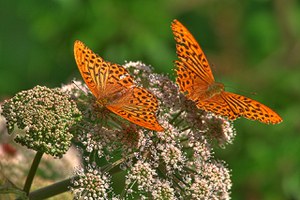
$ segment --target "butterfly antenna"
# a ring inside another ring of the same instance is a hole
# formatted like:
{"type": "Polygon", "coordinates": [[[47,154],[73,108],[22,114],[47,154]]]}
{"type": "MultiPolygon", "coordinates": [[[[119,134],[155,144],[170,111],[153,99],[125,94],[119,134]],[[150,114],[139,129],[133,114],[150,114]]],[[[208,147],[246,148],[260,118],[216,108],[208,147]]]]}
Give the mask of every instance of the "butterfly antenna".
{"type": "Polygon", "coordinates": [[[230,88],[235,90],[236,91],[240,93],[242,93],[246,94],[250,96],[254,96],[257,95],[257,92],[253,91],[254,92],[250,92],[246,90],[238,89],[235,87],[230,86],[226,86],[226,88],[230,88]]]}
{"type": "Polygon", "coordinates": [[[85,93],[83,94],[87,96],[88,94],[86,89],[85,91],[82,87],[86,88],[86,85],[82,85],[83,86],[78,85],[79,82],[81,84],[81,82],[77,81],[75,80],[76,79],[72,80],[72,83],[83,93],[85,93]]]}
{"type": "Polygon", "coordinates": [[[216,72],[217,70],[216,69],[216,65],[213,63],[210,64],[211,66],[210,65],[212,72],[216,72]]]}

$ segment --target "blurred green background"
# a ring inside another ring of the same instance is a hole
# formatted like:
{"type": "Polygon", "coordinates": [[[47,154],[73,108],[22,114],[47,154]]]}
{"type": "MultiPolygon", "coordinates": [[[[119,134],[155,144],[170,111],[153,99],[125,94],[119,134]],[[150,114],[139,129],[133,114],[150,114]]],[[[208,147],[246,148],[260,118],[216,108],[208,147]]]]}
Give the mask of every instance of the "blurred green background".
{"type": "Polygon", "coordinates": [[[0,1],[0,101],[9,98],[20,90],[29,89],[37,85],[58,86],[80,76],[73,57],[73,42],[78,38],[107,60],[122,64],[126,61],[142,61],[155,67],[158,73],[168,73],[173,77],[173,62],[176,58],[175,45],[169,23],[175,18],[179,20],[190,30],[201,45],[209,60],[216,80],[225,83],[227,90],[251,97],[273,108],[283,117],[284,122],[278,125],[267,125],[243,119],[235,121],[237,135],[233,145],[228,145],[226,149],[216,149],[218,158],[225,160],[232,171],[233,188],[232,193],[233,199],[288,199],[293,200],[300,199],[300,22],[300,0],[233,0],[223,1],[201,0],[155,0],[151,1],[131,0],[72,0],[26,1],[0,1]]]}

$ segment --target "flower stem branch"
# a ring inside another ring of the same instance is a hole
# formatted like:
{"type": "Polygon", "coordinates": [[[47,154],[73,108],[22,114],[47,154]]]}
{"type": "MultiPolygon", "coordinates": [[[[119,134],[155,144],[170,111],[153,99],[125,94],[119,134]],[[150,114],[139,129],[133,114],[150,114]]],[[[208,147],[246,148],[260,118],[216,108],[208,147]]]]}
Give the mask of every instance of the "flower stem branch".
{"type": "MultiPolygon", "coordinates": [[[[104,172],[109,172],[107,171],[113,172],[110,170],[112,170],[117,166],[124,162],[125,161],[127,160],[125,159],[130,159],[134,157],[135,156],[132,152],[132,154],[128,155],[129,156],[125,158],[125,157],[118,160],[113,163],[110,164],[103,167],[102,170],[104,172]]],[[[118,168],[117,171],[118,172],[122,169],[118,168]]]]}
{"type": "MultiPolygon", "coordinates": [[[[177,119],[183,112],[183,110],[180,110],[173,118],[170,122],[172,124],[176,121],[174,120],[178,120],[177,119]]],[[[175,124],[177,125],[180,123],[175,124]]]]}
{"type": "Polygon", "coordinates": [[[38,150],[33,161],[28,175],[23,189],[26,194],[28,195],[33,181],[35,175],[39,164],[41,159],[43,155],[43,152],[40,152],[38,150]]]}
{"type": "Polygon", "coordinates": [[[64,180],[51,185],[34,191],[29,194],[29,198],[30,200],[34,200],[45,199],[62,193],[68,191],[69,191],[70,188],[69,187],[71,183],[71,178],[64,180]]]}

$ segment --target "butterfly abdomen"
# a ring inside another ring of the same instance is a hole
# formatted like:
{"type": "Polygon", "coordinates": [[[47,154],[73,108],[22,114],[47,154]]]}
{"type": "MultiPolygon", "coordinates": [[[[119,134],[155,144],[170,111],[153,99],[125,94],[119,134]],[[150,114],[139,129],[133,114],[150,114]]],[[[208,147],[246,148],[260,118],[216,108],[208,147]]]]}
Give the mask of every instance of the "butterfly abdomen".
{"type": "Polygon", "coordinates": [[[96,101],[98,105],[102,106],[100,107],[105,107],[107,105],[108,101],[108,99],[107,98],[103,98],[101,99],[97,99],[97,101],[96,101]]]}

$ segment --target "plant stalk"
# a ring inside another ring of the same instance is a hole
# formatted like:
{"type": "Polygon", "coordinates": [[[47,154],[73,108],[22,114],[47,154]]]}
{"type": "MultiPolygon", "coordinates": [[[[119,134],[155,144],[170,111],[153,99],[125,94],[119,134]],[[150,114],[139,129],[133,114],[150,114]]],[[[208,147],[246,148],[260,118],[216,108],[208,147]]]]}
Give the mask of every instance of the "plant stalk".
{"type": "Polygon", "coordinates": [[[43,152],[37,152],[33,161],[29,172],[24,186],[23,190],[28,196],[33,180],[35,175],[40,162],[43,155],[43,152]]]}
{"type": "Polygon", "coordinates": [[[64,180],[53,184],[40,189],[34,191],[29,194],[29,199],[32,200],[37,200],[44,199],[55,196],[56,195],[63,193],[70,190],[69,187],[71,182],[71,178],[64,180]]]}

